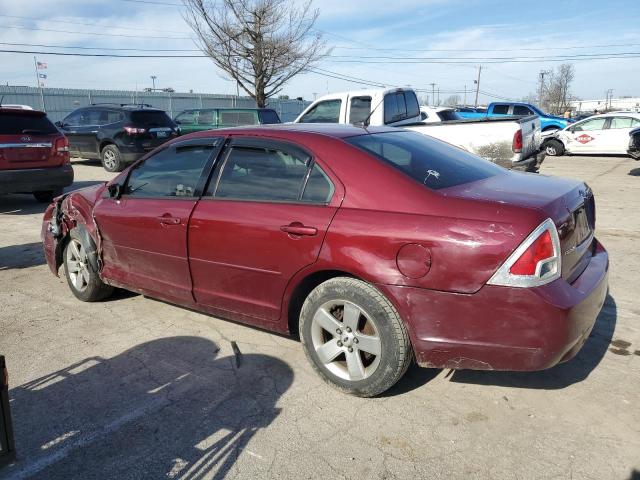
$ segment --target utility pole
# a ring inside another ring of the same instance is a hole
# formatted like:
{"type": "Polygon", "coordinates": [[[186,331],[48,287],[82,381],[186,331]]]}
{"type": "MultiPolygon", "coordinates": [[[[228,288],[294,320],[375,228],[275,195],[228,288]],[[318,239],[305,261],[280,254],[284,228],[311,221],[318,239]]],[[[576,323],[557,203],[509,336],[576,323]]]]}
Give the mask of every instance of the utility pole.
{"type": "Polygon", "coordinates": [[[152,80],[152,88],[154,92],[155,90],[155,81],[157,77],[158,76],[152,75],[150,77],[152,80]]]}
{"type": "Polygon", "coordinates": [[[614,90],[612,89],[608,89],[606,92],[606,96],[605,109],[611,109],[612,107],[612,95],[614,90]]]}
{"type": "Polygon", "coordinates": [[[431,99],[435,106],[435,83],[430,83],[430,84],[432,88],[432,94],[431,99]]]}
{"type": "Polygon", "coordinates": [[[437,106],[441,105],[440,104],[440,89],[438,86],[437,93],[437,106]]]}
{"type": "Polygon", "coordinates": [[[478,79],[473,82],[476,84],[475,103],[474,107],[475,105],[476,109],[478,105],[478,98],[480,86],[480,82],[482,67],[481,64],[478,68],[478,74],[477,78],[478,79]]]}
{"type": "Polygon", "coordinates": [[[543,109],[542,102],[543,98],[544,82],[544,77],[547,72],[542,70],[541,70],[539,74],[540,76],[540,85],[539,89],[538,106],[543,109]]]}

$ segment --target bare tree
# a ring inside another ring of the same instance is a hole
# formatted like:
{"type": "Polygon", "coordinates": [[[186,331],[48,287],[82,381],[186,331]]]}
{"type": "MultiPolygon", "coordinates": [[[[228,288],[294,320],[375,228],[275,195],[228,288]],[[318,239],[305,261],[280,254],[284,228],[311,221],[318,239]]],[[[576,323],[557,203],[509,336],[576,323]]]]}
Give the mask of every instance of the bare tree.
{"type": "Polygon", "coordinates": [[[570,91],[570,87],[575,75],[574,65],[570,64],[561,64],[553,71],[549,72],[548,81],[544,85],[542,106],[552,113],[559,114],[563,113],[569,107],[572,97],[570,91]]]}
{"type": "Polygon", "coordinates": [[[444,105],[449,106],[456,106],[461,103],[460,102],[461,99],[459,95],[451,95],[444,100],[444,105]]]}
{"type": "Polygon", "coordinates": [[[239,86],[253,98],[259,107],[264,107],[268,98],[279,93],[285,83],[298,74],[306,72],[330,52],[320,34],[314,32],[313,27],[319,15],[319,10],[311,8],[311,0],[297,7],[292,0],[183,0],[186,9],[183,17],[196,34],[198,47],[211,58],[214,63],[237,81],[239,86]]]}

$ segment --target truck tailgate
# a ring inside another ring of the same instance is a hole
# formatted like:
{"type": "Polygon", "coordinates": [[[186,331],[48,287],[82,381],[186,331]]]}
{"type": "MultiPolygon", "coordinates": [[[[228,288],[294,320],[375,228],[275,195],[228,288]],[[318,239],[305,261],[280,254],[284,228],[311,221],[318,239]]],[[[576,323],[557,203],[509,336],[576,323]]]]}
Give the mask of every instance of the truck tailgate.
{"type": "Polygon", "coordinates": [[[514,117],[520,125],[522,132],[522,151],[520,154],[520,159],[523,160],[528,158],[536,154],[540,148],[542,140],[541,139],[541,129],[540,118],[534,114],[530,116],[522,117],[514,117]]]}

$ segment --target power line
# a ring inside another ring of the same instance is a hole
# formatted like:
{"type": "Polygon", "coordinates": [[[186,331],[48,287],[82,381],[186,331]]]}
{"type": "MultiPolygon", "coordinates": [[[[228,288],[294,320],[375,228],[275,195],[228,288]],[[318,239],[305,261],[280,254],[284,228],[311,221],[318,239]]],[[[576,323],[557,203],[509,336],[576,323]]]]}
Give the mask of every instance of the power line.
{"type": "Polygon", "coordinates": [[[529,51],[541,51],[554,50],[577,49],[600,48],[628,47],[640,46],[640,43],[626,43],[622,44],[590,45],[568,46],[552,46],[546,47],[502,49],[497,48],[483,49],[472,49],[468,48],[452,49],[430,49],[388,48],[362,47],[334,46],[335,49],[354,50],[372,50],[384,52],[392,52],[396,51],[411,52],[506,52],[529,51]]]}
{"type": "Polygon", "coordinates": [[[88,53],[62,52],[38,51],[13,50],[5,49],[0,49],[0,53],[9,53],[32,54],[41,55],[64,56],[89,57],[123,58],[208,58],[208,56],[203,54],[199,55],[142,55],[120,54],[110,54],[88,53]]]}
{"type": "Polygon", "coordinates": [[[176,31],[160,29],[153,29],[133,27],[126,27],[96,23],[72,21],[57,20],[19,16],[9,15],[0,15],[0,17],[32,21],[37,22],[56,23],[73,25],[94,26],[106,28],[111,28],[123,30],[138,31],[163,32],[164,33],[175,33],[188,35],[190,33],[186,31],[176,31]]]}
{"type": "Polygon", "coordinates": [[[198,49],[155,49],[133,48],[102,47],[73,46],[55,45],[39,44],[17,43],[0,42],[0,45],[17,46],[31,47],[52,48],[69,49],[92,50],[119,51],[131,51],[154,52],[202,52],[198,49]]]}
{"type": "Polygon", "coordinates": [[[82,32],[61,30],[22,26],[14,26],[0,25],[0,28],[13,29],[19,29],[35,31],[43,31],[57,33],[88,35],[111,37],[138,38],[147,38],[169,40],[191,40],[191,37],[182,37],[160,36],[138,35],[118,34],[114,34],[94,32],[82,32]]]}

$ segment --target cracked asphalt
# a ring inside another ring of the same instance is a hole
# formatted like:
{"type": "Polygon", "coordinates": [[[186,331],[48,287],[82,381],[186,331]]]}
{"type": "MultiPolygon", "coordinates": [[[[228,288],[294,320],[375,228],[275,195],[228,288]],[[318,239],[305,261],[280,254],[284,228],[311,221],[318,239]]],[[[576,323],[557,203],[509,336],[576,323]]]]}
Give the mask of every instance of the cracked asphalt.
{"type": "MultiPolygon", "coordinates": [[[[82,304],[70,293],[64,280],[53,276],[45,264],[39,241],[40,222],[44,207],[25,195],[0,197],[0,352],[7,357],[18,460],[0,471],[1,479],[130,479],[153,478],[186,479],[326,478],[409,479],[638,479],[640,475],[640,256],[636,253],[640,234],[640,217],[637,204],[640,187],[640,163],[624,157],[547,157],[541,173],[584,179],[594,189],[597,205],[597,235],[611,254],[610,294],[590,339],[576,359],[548,371],[531,373],[452,371],[412,368],[401,382],[383,397],[372,399],[351,398],[332,389],[314,375],[297,341],[124,292],[103,303],[82,304]],[[235,355],[231,342],[236,342],[241,355],[235,355]]],[[[74,160],[76,188],[112,177],[97,164],[74,160]]]]}

